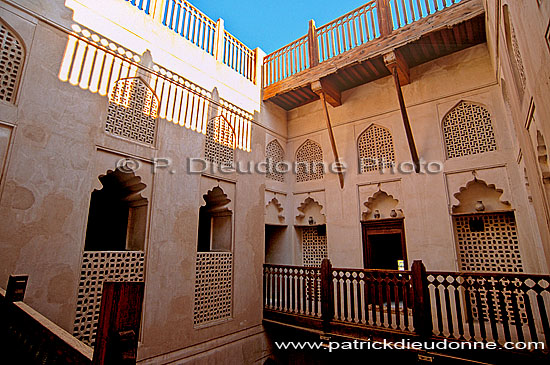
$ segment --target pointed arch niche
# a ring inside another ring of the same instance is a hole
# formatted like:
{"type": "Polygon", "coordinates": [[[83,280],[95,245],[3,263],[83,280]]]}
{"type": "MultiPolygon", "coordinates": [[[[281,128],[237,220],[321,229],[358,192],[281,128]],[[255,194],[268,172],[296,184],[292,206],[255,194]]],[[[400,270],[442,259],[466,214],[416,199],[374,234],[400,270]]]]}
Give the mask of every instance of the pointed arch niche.
{"type": "Polygon", "coordinates": [[[276,138],[267,144],[266,149],[267,170],[266,174],[266,178],[272,180],[281,182],[285,182],[285,176],[282,172],[278,172],[278,163],[283,162],[285,154],[283,149],[281,145],[276,138]]]}
{"type": "Polygon", "coordinates": [[[11,103],[15,103],[16,98],[25,59],[25,50],[23,41],[20,37],[4,20],[0,18],[0,42],[1,46],[0,51],[0,101],[11,103]]]}
{"type": "Polygon", "coordinates": [[[452,212],[459,267],[460,271],[502,272],[515,273],[524,271],[523,262],[521,256],[515,216],[510,203],[502,198],[503,190],[474,177],[453,196],[460,202],[452,206],[452,212]]]}
{"type": "Polygon", "coordinates": [[[109,102],[107,119],[105,127],[105,132],[149,145],[154,146],[156,139],[159,102],[158,98],[151,87],[140,77],[118,79],[114,84],[109,95],[109,102]]]}

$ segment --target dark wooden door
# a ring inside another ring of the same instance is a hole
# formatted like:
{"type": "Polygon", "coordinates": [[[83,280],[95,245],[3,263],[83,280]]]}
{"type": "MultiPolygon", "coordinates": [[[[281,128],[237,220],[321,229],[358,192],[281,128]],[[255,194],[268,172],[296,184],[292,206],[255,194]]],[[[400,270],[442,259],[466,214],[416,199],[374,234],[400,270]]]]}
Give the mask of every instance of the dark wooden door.
{"type": "Polygon", "coordinates": [[[405,269],[409,269],[408,268],[404,229],[404,218],[392,218],[390,219],[381,219],[362,221],[364,267],[368,269],[389,269],[398,270],[397,260],[403,260],[405,269]]]}

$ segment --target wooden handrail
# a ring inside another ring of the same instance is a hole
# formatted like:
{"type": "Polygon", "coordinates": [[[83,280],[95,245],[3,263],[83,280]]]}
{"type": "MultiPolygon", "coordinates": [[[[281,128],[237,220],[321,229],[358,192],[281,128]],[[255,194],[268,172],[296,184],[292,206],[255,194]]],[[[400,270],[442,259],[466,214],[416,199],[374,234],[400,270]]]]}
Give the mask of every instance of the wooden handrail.
{"type": "Polygon", "coordinates": [[[460,2],[460,0],[452,0],[450,5],[445,1],[440,4],[434,0],[372,0],[359,7],[316,29],[314,22],[310,21],[308,34],[269,54],[264,59],[264,87],[274,84],[300,72],[304,71],[352,49],[374,40],[389,37],[393,32],[406,25],[448,8],[460,2]],[[305,49],[308,53],[307,57],[308,63],[303,67],[296,64],[305,53],[297,52],[298,46],[305,45],[305,49]]]}

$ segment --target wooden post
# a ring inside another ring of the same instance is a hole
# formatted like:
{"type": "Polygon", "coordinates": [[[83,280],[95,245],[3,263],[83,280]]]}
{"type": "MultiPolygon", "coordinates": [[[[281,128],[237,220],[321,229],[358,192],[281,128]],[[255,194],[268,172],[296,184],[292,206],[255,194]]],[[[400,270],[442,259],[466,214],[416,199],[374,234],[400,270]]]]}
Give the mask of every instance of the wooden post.
{"type": "Polygon", "coordinates": [[[5,297],[5,302],[10,302],[23,301],[25,293],[28,280],[28,275],[10,275],[8,281],[5,297]]]}
{"type": "Polygon", "coordinates": [[[309,54],[310,68],[319,65],[319,55],[317,37],[315,24],[314,20],[309,20],[308,39],[308,48],[309,54]]]}
{"type": "Polygon", "coordinates": [[[421,336],[426,337],[430,337],[433,331],[432,324],[431,306],[427,280],[426,275],[426,269],[421,260],[415,260],[412,265],[412,288],[414,296],[413,309],[413,321],[416,332],[421,336]]]}
{"type": "MultiPolygon", "coordinates": [[[[319,94],[321,101],[323,105],[325,117],[326,122],[332,149],[335,160],[335,162],[339,164],[341,163],[339,157],[334,136],[328,111],[328,108],[324,92],[321,90],[319,94]]],[[[341,170],[341,165],[338,165],[338,175],[341,189],[345,188],[344,187],[344,178],[343,173],[341,170]]]]}
{"type": "Polygon", "coordinates": [[[219,62],[224,63],[225,48],[224,35],[225,35],[224,24],[224,20],[221,18],[217,20],[215,33],[214,52],[215,59],[219,62]]]}
{"type": "Polygon", "coordinates": [[[164,10],[167,2],[171,1],[170,0],[152,0],[152,2],[155,1],[154,2],[150,8],[150,12],[153,17],[154,21],[156,21],[160,23],[162,23],[164,10]]]}
{"type": "Polygon", "coordinates": [[[411,155],[413,162],[415,166],[415,170],[418,174],[420,171],[420,166],[419,159],[417,151],[412,133],[408,116],[405,105],[401,87],[398,74],[398,68],[393,66],[392,70],[392,74],[394,79],[397,92],[398,99],[403,121],[406,134],[411,155]]]}
{"type": "Polygon", "coordinates": [[[321,312],[323,323],[323,327],[326,331],[328,329],[330,322],[334,316],[333,284],[332,265],[329,259],[325,258],[322,262],[321,267],[321,312]]]}
{"type": "Polygon", "coordinates": [[[113,364],[135,364],[137,359],[137,349],[141,318],[142,306],[144,294],[144,282],[104,282],[103,289],[97,334],[92,364],[96,365],[113,364]]]}
{"type": "Polygon", "coordinates": [[[392,31],[393,26],[393,22],[388,0],[377,0],[378,10],[378,20],[380,32],[382,37],[388,36],[392,31]]]}

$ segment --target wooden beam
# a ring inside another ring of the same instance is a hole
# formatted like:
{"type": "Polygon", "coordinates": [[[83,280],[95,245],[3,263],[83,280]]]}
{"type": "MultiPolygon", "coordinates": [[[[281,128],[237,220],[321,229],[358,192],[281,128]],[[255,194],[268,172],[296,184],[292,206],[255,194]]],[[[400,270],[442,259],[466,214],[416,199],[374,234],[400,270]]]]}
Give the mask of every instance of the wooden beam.
{"type": "Polygon", "coordinates": [[[319,80],[312,83],[311,86],[312,91],[321,97],[321,93],[323,93],[326,100],[329,104],[335,107],[342,105],[341,100],[341,94],[339,90],[335,84],[327,79],[322,79],[324,80],[319,80]]]}
{"type": "Polygon", "coordinates": [[[405,129],[408,143],[412,159],[415,167],[415,171],[418,173],[420,172],[420,168],[419,159],[411,129],[407,112],[405,105],[400,83],[398,74],[397,67],[393,67],[392,71],[392,75],[394,79],[396,87],[400,108],[405,129]]]}
{"type": "Polygon", "coordinates": [[[319,55],[317,38],[316,31],[315,23],[313,19],[309,21],[308,38],[308,48],[309,54],[310,68],[319,65],[319,55]]]}
{"type": "Polygon", "coordinates": [[[393,74],[394,69],[396,70],[399,77],[400,85],[406,85],[410,83],[410,73],[408,65],[401,53],[397,50],[388,53],[383,56],[385,65],[388,70],[393,74]]]}
{"type": "MultiPolygon", "coordinates": [[[[340,161],[334,136],[332,128],[329,114],[328,110],[327,101],[323,89],[320,89],[319,96],[324,109],[325,119],[333,153],[336,163],[340,163],[340,161]]],[[[338,170],[338,175],[341,189],[345,188],[344,187],[344,178],[342,170],[338,170]]]]}

